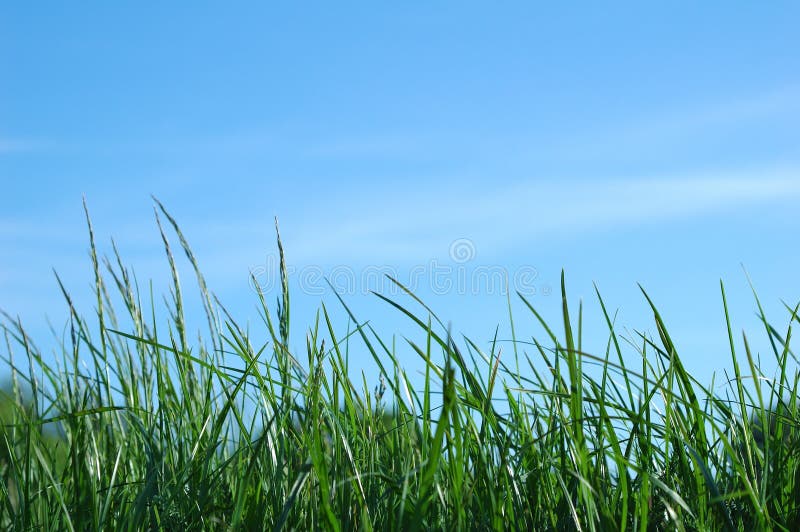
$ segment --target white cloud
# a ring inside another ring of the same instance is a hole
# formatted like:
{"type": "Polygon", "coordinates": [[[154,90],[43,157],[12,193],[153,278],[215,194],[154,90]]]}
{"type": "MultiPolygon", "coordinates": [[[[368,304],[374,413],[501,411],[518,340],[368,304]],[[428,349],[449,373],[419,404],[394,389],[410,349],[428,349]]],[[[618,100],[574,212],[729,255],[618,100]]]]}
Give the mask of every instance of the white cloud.
{"type": "Polygon", "coordinates": [[[546,147],[546,154],[573,157],[578,155],[582,158],[615,155],[627,158],[644,154],[661,154],[667,149],[707,142],[712,139],[723,138],[735,132],[749,134],[753,126],[773,124],[776,120],[800,117],[800,84],[790,84],[753,94],[736,96],[721,95],[710,102],[699,102],[683,107],[671,107],[667,104],[661,109],[639,113],[632,119],[624,114],[616,123],[600,123],[576,132],[565,142],[561,138],[546,147]]]}
{"type": "Polygon", "coordinates": [[[0,154],[7,153],[13,153],[33,150],[39,147],[39,143],[34,142],[27,140],[4,137],[0,137],[0,154]]]}
{"type": "Polygon", "coordinates": [[[467,237],[489,243],[498,250],[530,242],[540,238],[568,234],[594,234],[609,228],[670,221],[717,212],[726,212],[738,206],[749,206],[800,197],[800,168],[776,169],[724,172],[634,179],[564,181],[543,183],[532,182],[492,189],[488,186],[447,194],[441,190],[428,196],[425,200],[412,202],[408,196],[380,204],[379,211],[365,212],[334,223],[329,220],[313,220],[300,232],[291,231],[290,247],[293,256],[300,261],[398,260],[445,256],[450,242],[456,238],[467,237]]]}
{"type": "Polygon", "coordinates": [[[678,135],[688,131],[746,123],[766,118],[779,117],[788,113],[797,113],[800,109],[800,85],[788,85],[772,89],[756,94],[724,99],[718,103],[682,110],[672,113],[664,113],[634,127],[631,132],[635,134],[649,131],[666,135],[678,135]]]}
{"type": "MultiPolygon", "coordinates": [[[[537,180],[498,185],[487,180],[458,183],[451,179],[405,187],[375,187],[348,197],[347,204],[333,214],[314,203],[281,205],[281,229],[288,260],[295,265],[409,264],[432,259],[446,260],[451,242],[459,238],[472,238],[483,256],[531,245],[543,239],[600,235],[614,229],[645,224],[668,223],[716,213],[723,218],[759,207],[800,200],[800,167],[770,168],[733,172],[727,171],[608,180],[537,180]]],[[[272,211],[237,219],[212,217],[201,220],[178,220],[208,278],[246,279],[248,268],[260,266],[267,255],[276,254],[272,211]]],[[[0,244],[11,246],[30,241],[21,249],[59,248],[61,256],[39,256],[44,276],[52,265],[61,270],[73,261],[85,267],[88,238],[79,218],[73,225],[47,220],[28,221],[0,218],[0,244]],[[68,261],[62,254],[66,245],[75,253],[68,261]]],[[[123,255],[145,279],[164,268],[163,246],[150,219],[127,223],[119,219],[111,231],[104,223],[94,223],[101,252],[110,252],[107,235],[113,233],[123,255]]],[[[16,278],[31,262],[21,259],[4,267],[6,280],[16,278]]],[[[183,262],[177,239],[170,235],[173,250],[183,262]]],[[[188,269],[183,272],[187,280],[191,275],[188,269]]]]}
{"type": "Polygon", "coordinates": [[[336,158],[359,158],[405,156],[426,151],[425,139],[426,135],[418,133],[413,136],[409,135],[387,134],[377,136],[373,134],[365,137],[352,137],[333,139],[326,139],[310,144],[307,150],[307,154],[313,157],[336,158]]]}

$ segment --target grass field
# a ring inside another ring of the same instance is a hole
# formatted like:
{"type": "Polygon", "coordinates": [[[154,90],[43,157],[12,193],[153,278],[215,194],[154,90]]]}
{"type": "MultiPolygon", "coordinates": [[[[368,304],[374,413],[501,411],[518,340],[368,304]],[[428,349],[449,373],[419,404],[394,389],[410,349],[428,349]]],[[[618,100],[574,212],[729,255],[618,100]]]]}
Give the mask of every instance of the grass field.
{"type": "MultiPolygon", "coordinates": [[[[797,307],[788,308],[782,324],[771,325],[755,297],[770,347],[779,371],[763,376],[745,337],[730,331],[729,375],[715,383],[700,383],[686,372],[664,322],[651,301],[654,337],[642,335],[630,344],[640,353],[636,365],[625,364],[623,340],[598,292],[609,334],[605,353],[582,352],[582,308],[570,309],[562,275],[563,321],[546,324],[526,298],[519,300],[541,323],[547,334],[533,341],[527,333],[505,347],[453,337],[435,314],[411,312],[400,300],[386,300],[402,319],[417,323],[417,335],[401,341],[381,337],[339,298],[335,311],[323,305],[314,324],[291,324],[308,332],[305,351],[290,352],[290,298],[280,241],[282,291],[275,308],[260,295],[262,327],[255,333],[238,326],[208,289],[187,242],[173,219],[159,203],[159,223],[174,282],[164,310],[143,302],[137,283],[114,248],[111,258],[99,258],[89,223],[97,314],[85,317],[76,312],[66,288],[62,291],[71,309],[71,330],[57,357],[38,351],[20,323],[6,313],[1,354],[13,377],[1,412],[4,426],[0,441],[0,527],[29,530],[276,529],[761,530],[800,530],[800,443],[797,360],[790,347],[791,325],[798,321],[797,307]],[[173,254],[183,250],[193,265],[209,325],[201,336],[188,328],[173,254]],[[348,357],[355,351],[369,353],[383,375],[378,383],[354,382],[348,357]],[[400,352],[417,354],[424,363],[424,385],[415,387],[397,360],[400,352]],[[156,317],[166,310],[171,318],[168,328],[156,317]]],[[[420,304],[410,293],[402,300],[420,304]]],[[[721,297],[729,324],[722,284],[721,297]]]]}

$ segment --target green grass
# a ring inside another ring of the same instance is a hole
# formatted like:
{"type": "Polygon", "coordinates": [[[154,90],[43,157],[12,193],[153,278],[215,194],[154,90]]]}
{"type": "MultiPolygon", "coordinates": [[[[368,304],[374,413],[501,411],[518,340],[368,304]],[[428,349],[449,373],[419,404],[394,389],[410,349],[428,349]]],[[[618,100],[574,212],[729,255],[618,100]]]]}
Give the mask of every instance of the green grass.
{"type": "Polygon", "coordinates": [[[452,337],[442,322],[408,291],[396,301],[377,294],[416,330],[401,340],[381,338],[364,318],[355,316],[342,298],[319,310],[302,353],[290,351],[290,296],[280,240],[282,290],[275,309],[259,294],[261,326],[251,331],[237,324],[209,291],[193,255],[175,220],[157,203],[157,217],[173,281],[164,309],[144,304],[136,281],[114,246],[111,258],[99,258],[89,223],[96,312],[89,319],[79,314],[63,284],[61,289],[70,309],[70,329],[56,357],[40,352],[18,321],[5,314],[3,357],[13,377],[0,414],[0,527],[44,530],[127,529],[362,529],[797,530],[800,526],[800,454],[797,399],[798,371],[790,340],[798,308],[787,308],[787,325],[780,330],[772,326],[755,298],[778,370],[776,375],[762,375],[746,336],[733,335],[722,285],[720,306],[728,323],[732,374],[721,383],[703,385],[686,372],[665,323],[648,295],[656,336],[620,337],[614,319],[597,291],[609,339],[599,352],[583,351],[583,309],[570,307],[562,274],[562,321],[546,324],[532,302],[519,295],[518,303],[542,325],[544,337],[532,338],[510,322],[514,340],[502,350],[496,337],[490,344],[452,337]],[[203,336],[188,330],[177,268],[169,235],[174,235],[192,265],[208,324],[203,336]],[[348,362],[352,353],[366,353],[382,373],[379,383],[356,378],[348,362]],[[416,387],[398,361],[414,355],[424,366],[424,383],[416,387]],[[622,346],[638,354],[633,368],[622,346]]]}

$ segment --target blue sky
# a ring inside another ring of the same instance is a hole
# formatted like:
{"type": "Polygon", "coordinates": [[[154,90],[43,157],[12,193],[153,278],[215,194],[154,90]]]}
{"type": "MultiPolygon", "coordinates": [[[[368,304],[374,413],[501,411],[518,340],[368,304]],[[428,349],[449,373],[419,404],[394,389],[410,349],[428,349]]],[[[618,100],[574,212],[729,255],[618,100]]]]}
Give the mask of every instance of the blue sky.
{"type": "MultiPolygon", "coordinates": [[[[0,308],[20,317],[45,346],[48,338],[45,315],[59,331],[67,318],[51,269],[57,269],[85,313],[92,313],[91,284],[81,197],[86,196],[102,251],[112,235],[142,284],[152,277],[156,293],[167,291],[168,271],[153,215],[150,194],[157,196],[181,223],[215,292],[236,317],[258,327],[250,270],[270,289],[275,255],[273,219],[278,216],[295,289],[293,324],[298,349],[320,301],[337,306],[321,275],[343,282],[348,303],[386,335],[415,335],[409,323],[366,290],[390,291],[372,273],[386,270],[414,284],[421,297],[458,331],[485,345],[499,324],[501,338],[508,338],[507,305],[500,282],[459,288],[459,274],[472,281],[481,272],[506,273],[557,326],[559,272],[565,268],[571,302],[585,301],[586,350],[604,349],[603,320],[593,294],[593,281],[630,332],[655,330],[636,283],[642,283],[658,305],[687,364],[703,381],[729,364],[718,280],[725,280],[736,332],[745,327],[763,356],[767,354],[742,265],[748,270],[770,315],[781,328],[788,322],[781,303],[799,301],[796,205],[800,196],[800,60],[796,28],[800,10],[796,3],[622,3],[586,5],[450,2],[387,6],[364,3],[201,3],[148,6],[138,2],[0,5],[0,308]]],[[[513,302],[518,337],[543,336],[521,305],[513,302]]],[[[372,381],[375,370],[367,359],[362,366],[372,381]]],[[[410,354],[404,359],[412,371],[420,365],[410,354]]],[[[191,284],[190,271],[183,262],[185,287],[191,284]]]]}

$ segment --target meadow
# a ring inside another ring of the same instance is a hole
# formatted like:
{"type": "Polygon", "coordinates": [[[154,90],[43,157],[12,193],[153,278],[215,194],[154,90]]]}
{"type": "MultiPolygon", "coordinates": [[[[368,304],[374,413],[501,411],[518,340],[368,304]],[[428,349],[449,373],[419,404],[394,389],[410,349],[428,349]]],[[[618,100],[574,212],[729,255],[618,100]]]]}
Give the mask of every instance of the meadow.
{"type": "Polygon", "coordinates": [[[256,529],[405,530],[800,530],[800,442],[797,359],[789,344],[799,308],[788,306],[780,324],[769,321],[755,293],[753,299],[764,329],[741,335],[732,332],[723,284],[719,293],[728,325],[729,371],[716,382],[701,383],[685,370],[667,326],[645,291],[655,333],[625,339],[600,293],[596,293],[609,332],[604,352],[583,351],[583,307],[570,307],[565,277],[561,278],[562,320],[547,324],[529,299],[514,295],[547,333],[540,339],[514,329],[511,345],[457,336],[409,290],[397,300],[374,294],[415,326],[416,334],[402,339],[380,337],[365,317],[354,315],[343,298],[331,295],[335,309],[322,304],[312,324],[291,323],[291,297],[280,235],[280,293],[275,303],[254,292],[261,310],[258,328],[239,326],[212,293],[178,224],[158,202],[157,219],[173,283],[165,299],[143,290],[115,247],[110,257],[99,257],[87,211],[96,312],[84,317],[74,306],[68,289],[60,286],[70,311],[70,328],[56,356],[40,351],[9,308],[3,315],[2,358],[11,375],[0,414],[0,528],[27,530],[256,529]],[[202,333],[188,329],[176,254],[187,256],[208,323],[202,333]],[[747,334],[766,335],[778,372],[764,376],[747,334]],[[357,379],[352,353],[365,353],[381,371],[378,383],[357,379]],[[424,368],[423,386],[415,385],[400,362],[401,355],[416,355],[424,368]],[[300,327],[306,334],[305,350],[290,349],[290,330],[300,327]],[[636,365],[622,352],[631,347],[638,353],[636,365]]]}

